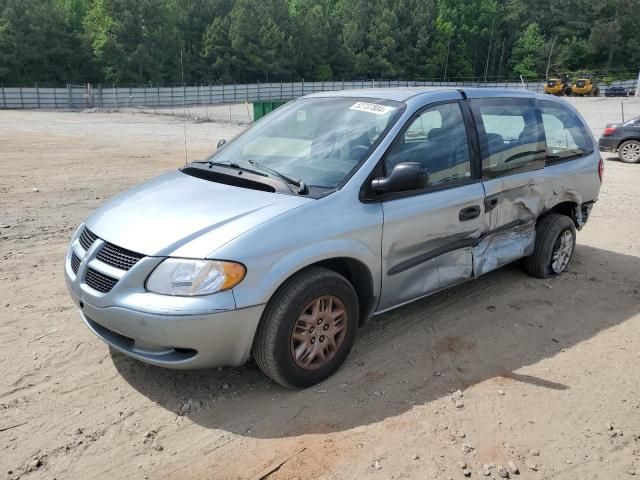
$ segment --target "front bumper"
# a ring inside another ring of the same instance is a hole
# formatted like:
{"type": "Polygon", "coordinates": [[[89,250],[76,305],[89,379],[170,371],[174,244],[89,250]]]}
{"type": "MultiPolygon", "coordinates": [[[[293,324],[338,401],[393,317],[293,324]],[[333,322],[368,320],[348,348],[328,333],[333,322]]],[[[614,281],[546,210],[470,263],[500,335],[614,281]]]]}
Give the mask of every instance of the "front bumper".
{"type": "Polygon", "coordinates": [[[81,317],[92,332],[113,348],[129,356],[145,362],[159,366],[180,369],[190,369],[223,366],[239,366],[246,362],[249,356],[253,339],[263,308],[259,306],[205,315],[165,315],[151,314],[119,307],[99,308],[76,299],[81,317]]]}
{"type": "Polygon", "coordinates": [[[241,309],[236,308],[232,290],[201,297],[177,297],[154,294],[145,290],[144,282],[148,275],[163,259],[155,257],[145,257],[128,271],[117,271],[102,264],[96,255],[101,245],[99,238],[86,252],[78,241],[79,234],[75,233],[65,263],[65,278],[69,292],[85,324],[100,338],[116,350],[139,360],[159,366],[180,369],[204,368],[222,366],[238,366],[246,362],[249,357],[254,336],[265,305],[259,305],[241,309]],[[86,283],[86,273],[89,268],[110,273],[119,280],[108,293],[97,292],[86,283]],[[83,260],[75,273],[70,260],[73,252],[83,260]]]}

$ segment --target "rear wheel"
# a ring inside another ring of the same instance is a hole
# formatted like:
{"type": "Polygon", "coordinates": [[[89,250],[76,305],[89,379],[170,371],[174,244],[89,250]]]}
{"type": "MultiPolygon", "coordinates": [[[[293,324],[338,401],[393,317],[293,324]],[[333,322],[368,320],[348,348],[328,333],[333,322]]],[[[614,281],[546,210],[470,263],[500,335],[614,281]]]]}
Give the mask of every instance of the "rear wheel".
{"type": "Polygon", "coordinates": [[[628,163],[638,163],[640,160],[640,141],[634,140],[629,140],[621,144],[618,150],[619,159],[623,162],[628,163]]]}
{"type": "Polygon", "coordinates": [[[546,278],[558,275],[566,270],[572,257],[575,248],[576,234],[575,226],[572,220],[567,216],[558,214],[549,214],[540,219],[536,227],[536,240],[533,254],[524,259],[524,267],[528,274],[540,278],[546,278]]]}
{"type": "Polygon", "coordinates": [[[358,298],[351,284],[342,276],[328,269],[313,267],[294,276],[281,287],[269,303],[257,332],[252,351],[256,362],[263,373],[281,385],[291,388],[302,388],[311,386],[327,378],[337,370],[347,357],[355,339],[359,312],[358,298]]]}

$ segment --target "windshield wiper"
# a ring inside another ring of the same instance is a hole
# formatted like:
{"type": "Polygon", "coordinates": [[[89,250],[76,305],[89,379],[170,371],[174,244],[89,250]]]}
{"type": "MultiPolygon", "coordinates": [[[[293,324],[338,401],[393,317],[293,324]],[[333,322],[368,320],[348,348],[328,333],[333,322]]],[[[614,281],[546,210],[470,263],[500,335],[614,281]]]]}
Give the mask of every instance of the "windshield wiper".
{"type": "Polygon", "coordinates": [[[267,175],[257,171],[250,169],[245,168],[234,162],[226,161],[218,162],[210,160],[203,161],[196,161],[192,163],[208,164],[209,168],[216,166],[235,169],[236,170],[244,171],[255,174],[261,176],[266,177],[267,175]]]}
{"type": "Polygon", "coordinates": [[[275,170],[265,166],[255,161],[255,160],[250,159],[246,161],[252,165],[276,176],[283,180],[289,184],[292,184],[298,187],[298,194],[304,194],[308,193],[308,189],[304,181],[296,178],[290,177],[275,170]]]}

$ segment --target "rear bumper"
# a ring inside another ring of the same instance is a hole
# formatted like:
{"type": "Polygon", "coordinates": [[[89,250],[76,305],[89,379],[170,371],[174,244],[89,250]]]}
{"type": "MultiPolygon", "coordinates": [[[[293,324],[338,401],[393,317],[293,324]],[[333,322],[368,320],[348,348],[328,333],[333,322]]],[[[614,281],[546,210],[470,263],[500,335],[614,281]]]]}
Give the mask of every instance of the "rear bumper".
{"type": "Polygon", "coordinates": [[[598,142],[598,147],[600,151],[605,152],[609,152],[614,153],[617,151],[619,140],[611,137],[601,137],[598,142]]]}

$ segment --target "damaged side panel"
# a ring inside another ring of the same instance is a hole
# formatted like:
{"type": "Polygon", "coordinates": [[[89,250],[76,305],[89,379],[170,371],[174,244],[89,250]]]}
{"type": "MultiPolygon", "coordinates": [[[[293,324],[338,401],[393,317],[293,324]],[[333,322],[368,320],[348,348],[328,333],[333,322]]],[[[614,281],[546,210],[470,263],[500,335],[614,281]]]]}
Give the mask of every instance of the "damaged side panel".
{"type": "Polygon", "coordinates": [[[493,270],[525,256],[532,255],[534,248],[536,231],[535,228],[535,221],[527,224],[518,226],[508,230],[488,235],[481,240],[473,249],[473,273],[476,278],[493,270]]]}
{"type": "Polygon", "coordinates": [[[383,203],[384,219],[382,249],[382,291],[378,310],[385,310],[473,277],[473,263],[471,250],[483,233],[484,201],[484,190],[480,181],[464,186],[391,200],[383,203]],[[477,210],[477,215],[467,219],[460,219],[461,213],[470,209],[477,210]]]}
{"type": "Polygon", "coordinates": [[[548,208],[546,200],[553,196],[551,185],[545,181],[544,170],[538,170],[533,172],[529,172],[495,179],[487,180],[483,182],[487,196],[485,202],[487,206],[487,214],[485,218],[485,232],[492,232],[507,229],[514,226],[535,222],[542,212],[548,208]]]}

